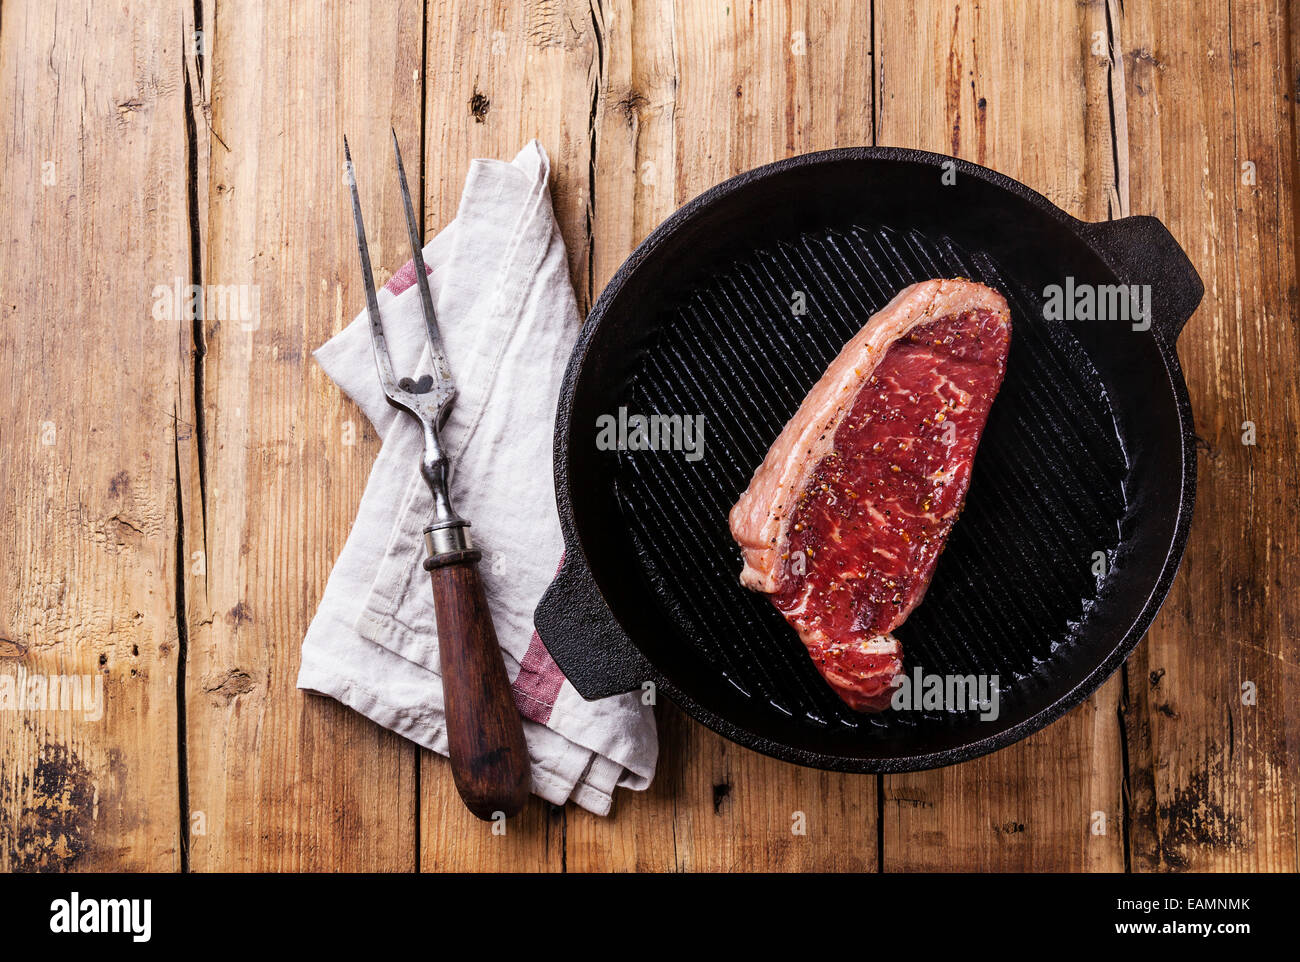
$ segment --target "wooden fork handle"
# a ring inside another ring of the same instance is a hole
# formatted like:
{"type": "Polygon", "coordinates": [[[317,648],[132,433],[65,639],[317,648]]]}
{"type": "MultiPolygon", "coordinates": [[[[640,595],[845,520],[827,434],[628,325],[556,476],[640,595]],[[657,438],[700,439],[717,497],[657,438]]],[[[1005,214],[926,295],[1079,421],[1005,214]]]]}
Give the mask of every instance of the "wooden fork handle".
{"type": "Polygon", "coordinates": [[[521,722],[486,601],[478,566],[481,552],[473,549],[436,556],[423,563],[431,572],[437,623],[451,768],[456,787],[467,808],[480,819],[491,820],[499,811],[509,818],[522,810],[531,788],[530,764],[521,722]]]}

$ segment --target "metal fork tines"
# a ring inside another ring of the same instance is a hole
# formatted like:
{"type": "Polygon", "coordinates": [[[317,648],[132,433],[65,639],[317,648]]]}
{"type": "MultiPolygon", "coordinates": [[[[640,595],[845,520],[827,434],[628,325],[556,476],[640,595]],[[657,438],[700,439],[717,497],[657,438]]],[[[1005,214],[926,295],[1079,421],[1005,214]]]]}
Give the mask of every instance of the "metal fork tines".
{"type": "Polygon", "coordinates": [[[416,418],[422,429],[425,444],[420,470],[434,498],[434,521],[424,530],[431,557],[451,552],[469,550],[468,522],[458,516],[450,502],[447,485],[449,460],[441,445],[440,433],[456,397],[456,390],[438,327],[421,248],[421,232],[416,220],[396,134],[393,129],[392,137],[412,254],[412,258],[433,372],[417,378],[395,374],[383,328],[362,216],[358,190],[348,142],[344,137],[347,179],[350,189],[373,347],[380,383],[390,404],[416,418]]]}

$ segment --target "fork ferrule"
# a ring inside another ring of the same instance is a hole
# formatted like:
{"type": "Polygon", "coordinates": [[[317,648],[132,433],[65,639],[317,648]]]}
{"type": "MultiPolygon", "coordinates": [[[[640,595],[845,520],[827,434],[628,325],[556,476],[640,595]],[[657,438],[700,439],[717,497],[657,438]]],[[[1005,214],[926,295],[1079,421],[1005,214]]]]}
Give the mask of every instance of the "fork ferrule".
{"type": "Polygon", "coordinates": [[[462,520],[451,522],[435,523],[428,526],[423,530],[428,557],[423,564],[427,570],[440,565],[446,559],[456,559],[472,553],[476,558],[481,554],[474,549],[469,530],[470,522],[462,520]]]}

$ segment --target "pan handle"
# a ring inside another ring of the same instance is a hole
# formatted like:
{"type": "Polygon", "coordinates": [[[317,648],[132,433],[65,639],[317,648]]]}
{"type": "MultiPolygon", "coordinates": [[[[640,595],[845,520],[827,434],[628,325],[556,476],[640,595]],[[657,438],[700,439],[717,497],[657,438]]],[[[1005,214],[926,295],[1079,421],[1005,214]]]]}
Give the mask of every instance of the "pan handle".
{"type": "Polygon", "coordinates": [[[558,666],[584,699],[593,700],[640,689],[644,683],[658,678],[649,663],[631,641],[611,613],[580,550],[566,550],[560,570],[543,595],[534,613],[534,624],[540,638],[558,666]]]}
{"type": "Polygon", "coordinates": [[[1173,343],[1201,301],[1204,293],[1203,282],[1183,249],[1162,222],[1153,216],[1139,215],[1116,220],[1081,224],[1081,234],[1114,270],[1121,281],[1128,284],[1150,285],[1151,293],[1151,326],[1173,343]]]}

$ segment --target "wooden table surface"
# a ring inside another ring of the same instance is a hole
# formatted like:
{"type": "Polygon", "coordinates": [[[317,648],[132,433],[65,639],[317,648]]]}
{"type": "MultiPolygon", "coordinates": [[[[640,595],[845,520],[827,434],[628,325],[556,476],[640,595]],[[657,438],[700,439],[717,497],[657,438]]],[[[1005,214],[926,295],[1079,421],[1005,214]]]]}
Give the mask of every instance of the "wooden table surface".
{"type": "Polygon", "coordinates": [[[1300,736],[1297,470],[1300,466],[1296,261],[1296,14],[1286,0],[1012,2],[932,0],[428,0],[200,0],[190,3],[6,0],[0,13],[0,199],[0,396],[8,400],[0,444],[0,676],[102,673],[107,707],[99,722],[68,711],[0,711],[0,867],[9,870],[1221,870],[1296,870],[1300,736]],[[736,747],[663,704],[659,774],[649,792],[621,794],[609,819],[533,801],[501,837],[461,809],[444,760],[295,685],[302,636],[347,533],[379,441],[309,357],[362,303],[340,152],[345,131],[366,176],[362,198],[381,282],[408,254],[387,132],[392,123],[405,144],[422,143],[423,220],[430,236],[452,217],[470,158],[509,156],[537,136],[552,156],[554,201],[584,312],[634,245],[684,201],[734,173],[799,152],[860,143],[913,146],[959,155],[1017,177],[1081,219],[1153,213],[1178,237],[1204,278],[1207,295],[1178,344],[1196,416],[1200,462],[1196,517],[1182,569],[1161,614],[1125,668],[1070,715],[1015,746],[958,767],[886,777],[838,775],[797,768],[736,747]],[[258,324],[170,318],[162,291],[194,283],[257,290],[258,324]],[[804,812],[807,834],[792,833],[792,813],[804,812]]]}

